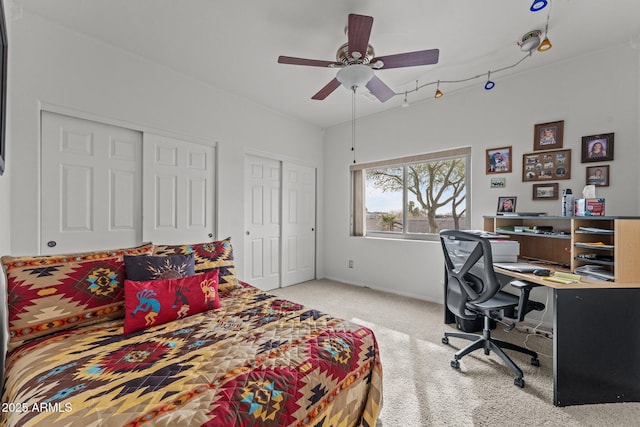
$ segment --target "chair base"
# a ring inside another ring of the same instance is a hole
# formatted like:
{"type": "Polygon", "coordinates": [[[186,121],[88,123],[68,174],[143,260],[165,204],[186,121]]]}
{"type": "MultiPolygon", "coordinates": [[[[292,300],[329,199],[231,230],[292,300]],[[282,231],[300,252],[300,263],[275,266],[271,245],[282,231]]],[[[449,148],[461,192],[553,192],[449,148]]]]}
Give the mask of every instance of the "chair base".
{"type": "Polygon", "coordinates": [[[484,327],[482,335],[478,334],[455,332],[445,332],[442,342],[448,345],[450,337],[459,338],[472,341],[470,344],[455,353],[454,358],[451,362],[451,366],[455,368],[459,368],[459,360],[466,355],[480,348],[484,349],[485,355],[489,355],[492,351],[498,355],[515,374],[514,384],[519,387],[524,387],[523,372],[502,349],[507,349],[530,355],[532,357],[531,364],[535,366],[540,365],[537,353],[524,347],[500,340],[491,338],[489,325],[490,319],[485,317],[484,327]]]}

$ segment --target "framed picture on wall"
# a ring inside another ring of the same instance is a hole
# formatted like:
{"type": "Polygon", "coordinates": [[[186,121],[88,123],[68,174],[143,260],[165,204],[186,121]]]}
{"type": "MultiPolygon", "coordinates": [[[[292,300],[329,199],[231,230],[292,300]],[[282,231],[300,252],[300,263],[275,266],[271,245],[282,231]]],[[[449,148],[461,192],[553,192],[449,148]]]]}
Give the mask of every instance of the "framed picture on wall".
{"type": "Polygon", "coordinates": [[[512,146],[496,148],[486,150],[486,174],[501,173],[508,173],[512,172],[511,162],[512,158],[512,146]]]}
{"type": "Polygon", "coordinates": [[[614,138],[614,132],[605,134],[586,136],[582,137],[582,163],[590,162],[609,161],[613,160],[614,138]]]}
{"type": "Polygon", "coordinates": [[[492,177],[490,183],[490,187],[493,188],[505,188],[506,186],[506,178],[502,177],[492,177]]]}
{"type": "Polygon", "coordinates": [[[543,150],[559,149],[563,147],[563,137],[564,121],[557,121],[548,123],[536,124],[534,127],[534,151],[543,150]]]}
{"type": "Polygon", "coordinates": [[[523,154],[523,173],[522,178],[523,182],[538,181],[549,181],[567,179],[571,179],[571,149],[565,149],[563,150],[545,151],[523,154]]]}
{"type": "Polygon", "coordinates": [[[610,185],[609,170],[609,165],[600,165],[596,166],[586,167],[586,182],[588,185],[592,185],[605,187],[610,185]]]}
{"type": "Polygon", "coordinates": [[[559,197],[559,183],[545,183],[543,184],[533,184],[533,200],[557,200],[559,197]]]}

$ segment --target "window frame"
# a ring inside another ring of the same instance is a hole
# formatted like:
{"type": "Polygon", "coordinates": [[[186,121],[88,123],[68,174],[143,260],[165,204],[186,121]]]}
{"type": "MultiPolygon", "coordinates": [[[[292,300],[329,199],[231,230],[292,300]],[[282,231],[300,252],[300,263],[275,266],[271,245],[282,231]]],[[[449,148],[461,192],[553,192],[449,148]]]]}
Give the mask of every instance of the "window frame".
{"type": "Polygon", "coordinates": [[[350,231],[351,236],[391,239],[420,240],[438,240],[438,233],[424,233],[408,232],[406,225],[401,232],[377,231],[367,231],[365,227],[366,221],[365,190],[366,184],[365,171],[369,169],[397,167],[401,167],[403,171],[403,208],[402,212],[403,224],[407,225],[407,210],[408,192],[406,184],[407,176],[407,165],[465,157],[465,218],[471,218],[471,205],[470,201],[471,187],[471,146],[458,148],[380,161],[350,165],[352,196],[350,231]]]}

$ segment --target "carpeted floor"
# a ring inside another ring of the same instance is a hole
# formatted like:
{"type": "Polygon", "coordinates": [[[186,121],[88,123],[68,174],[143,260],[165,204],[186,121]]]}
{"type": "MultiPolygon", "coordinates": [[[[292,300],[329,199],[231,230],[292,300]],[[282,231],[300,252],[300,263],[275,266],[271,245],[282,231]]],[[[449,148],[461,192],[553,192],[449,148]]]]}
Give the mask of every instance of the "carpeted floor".
{"type": "Polygon", "coordinates": [[[444,324],[442,305],[327,280],[317,280],[271,291],[274,294],[371,328],[376,335],[379,344],[383,368],[384,404],[377,427],[432,426],[625,426],[640,425],[640,403],[624,403],[574,406],[559,408],[552,404],[552,341],[540,336],[528,336],[517,331],[504,332],[500,326],[492,333],[495,337],[522,345],[526,339],[528,347],[539,352],[541,367],[531,366],[529,356],[508,352],[524,372],[525,388],[521,389],[514,385],[512,373],[496,355],[486,356],[480,351],[462,358],[460,371],[449,367],[454,352],[469,342],[452,338],[449,346],[441,343],[444,330],[455,330],[454,326],[444,324]]]}

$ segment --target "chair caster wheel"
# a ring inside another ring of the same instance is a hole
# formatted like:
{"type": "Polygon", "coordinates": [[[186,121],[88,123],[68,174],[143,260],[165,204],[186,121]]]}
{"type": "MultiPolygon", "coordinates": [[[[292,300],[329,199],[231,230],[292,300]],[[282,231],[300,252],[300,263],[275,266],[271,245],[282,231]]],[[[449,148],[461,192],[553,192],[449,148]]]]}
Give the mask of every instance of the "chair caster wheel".
{"type": "Polygon", "coordinates": [[[449,344],[449,340],[448,337],[443,337],[442,339],[442,343],[445,344],[449,344]]]}
{"type": "Polygon", "coordinates": [[[540,367],[540,363],[539,359],[533,358],[531,360],[531,365],[540,367]]]}
{"type": "Polygon", "coordinates": [[[525,383],[524,379],[520,377],[516,377],[514,380],[514,384],[519,387],[524,389],[525,383]]]}
{"type": "Polygon", "coordinates": [[[450,362],[452,368],[459,369],[460,365],[459,361],[455,359],[451,361],[451,364],[450,362]]]}

